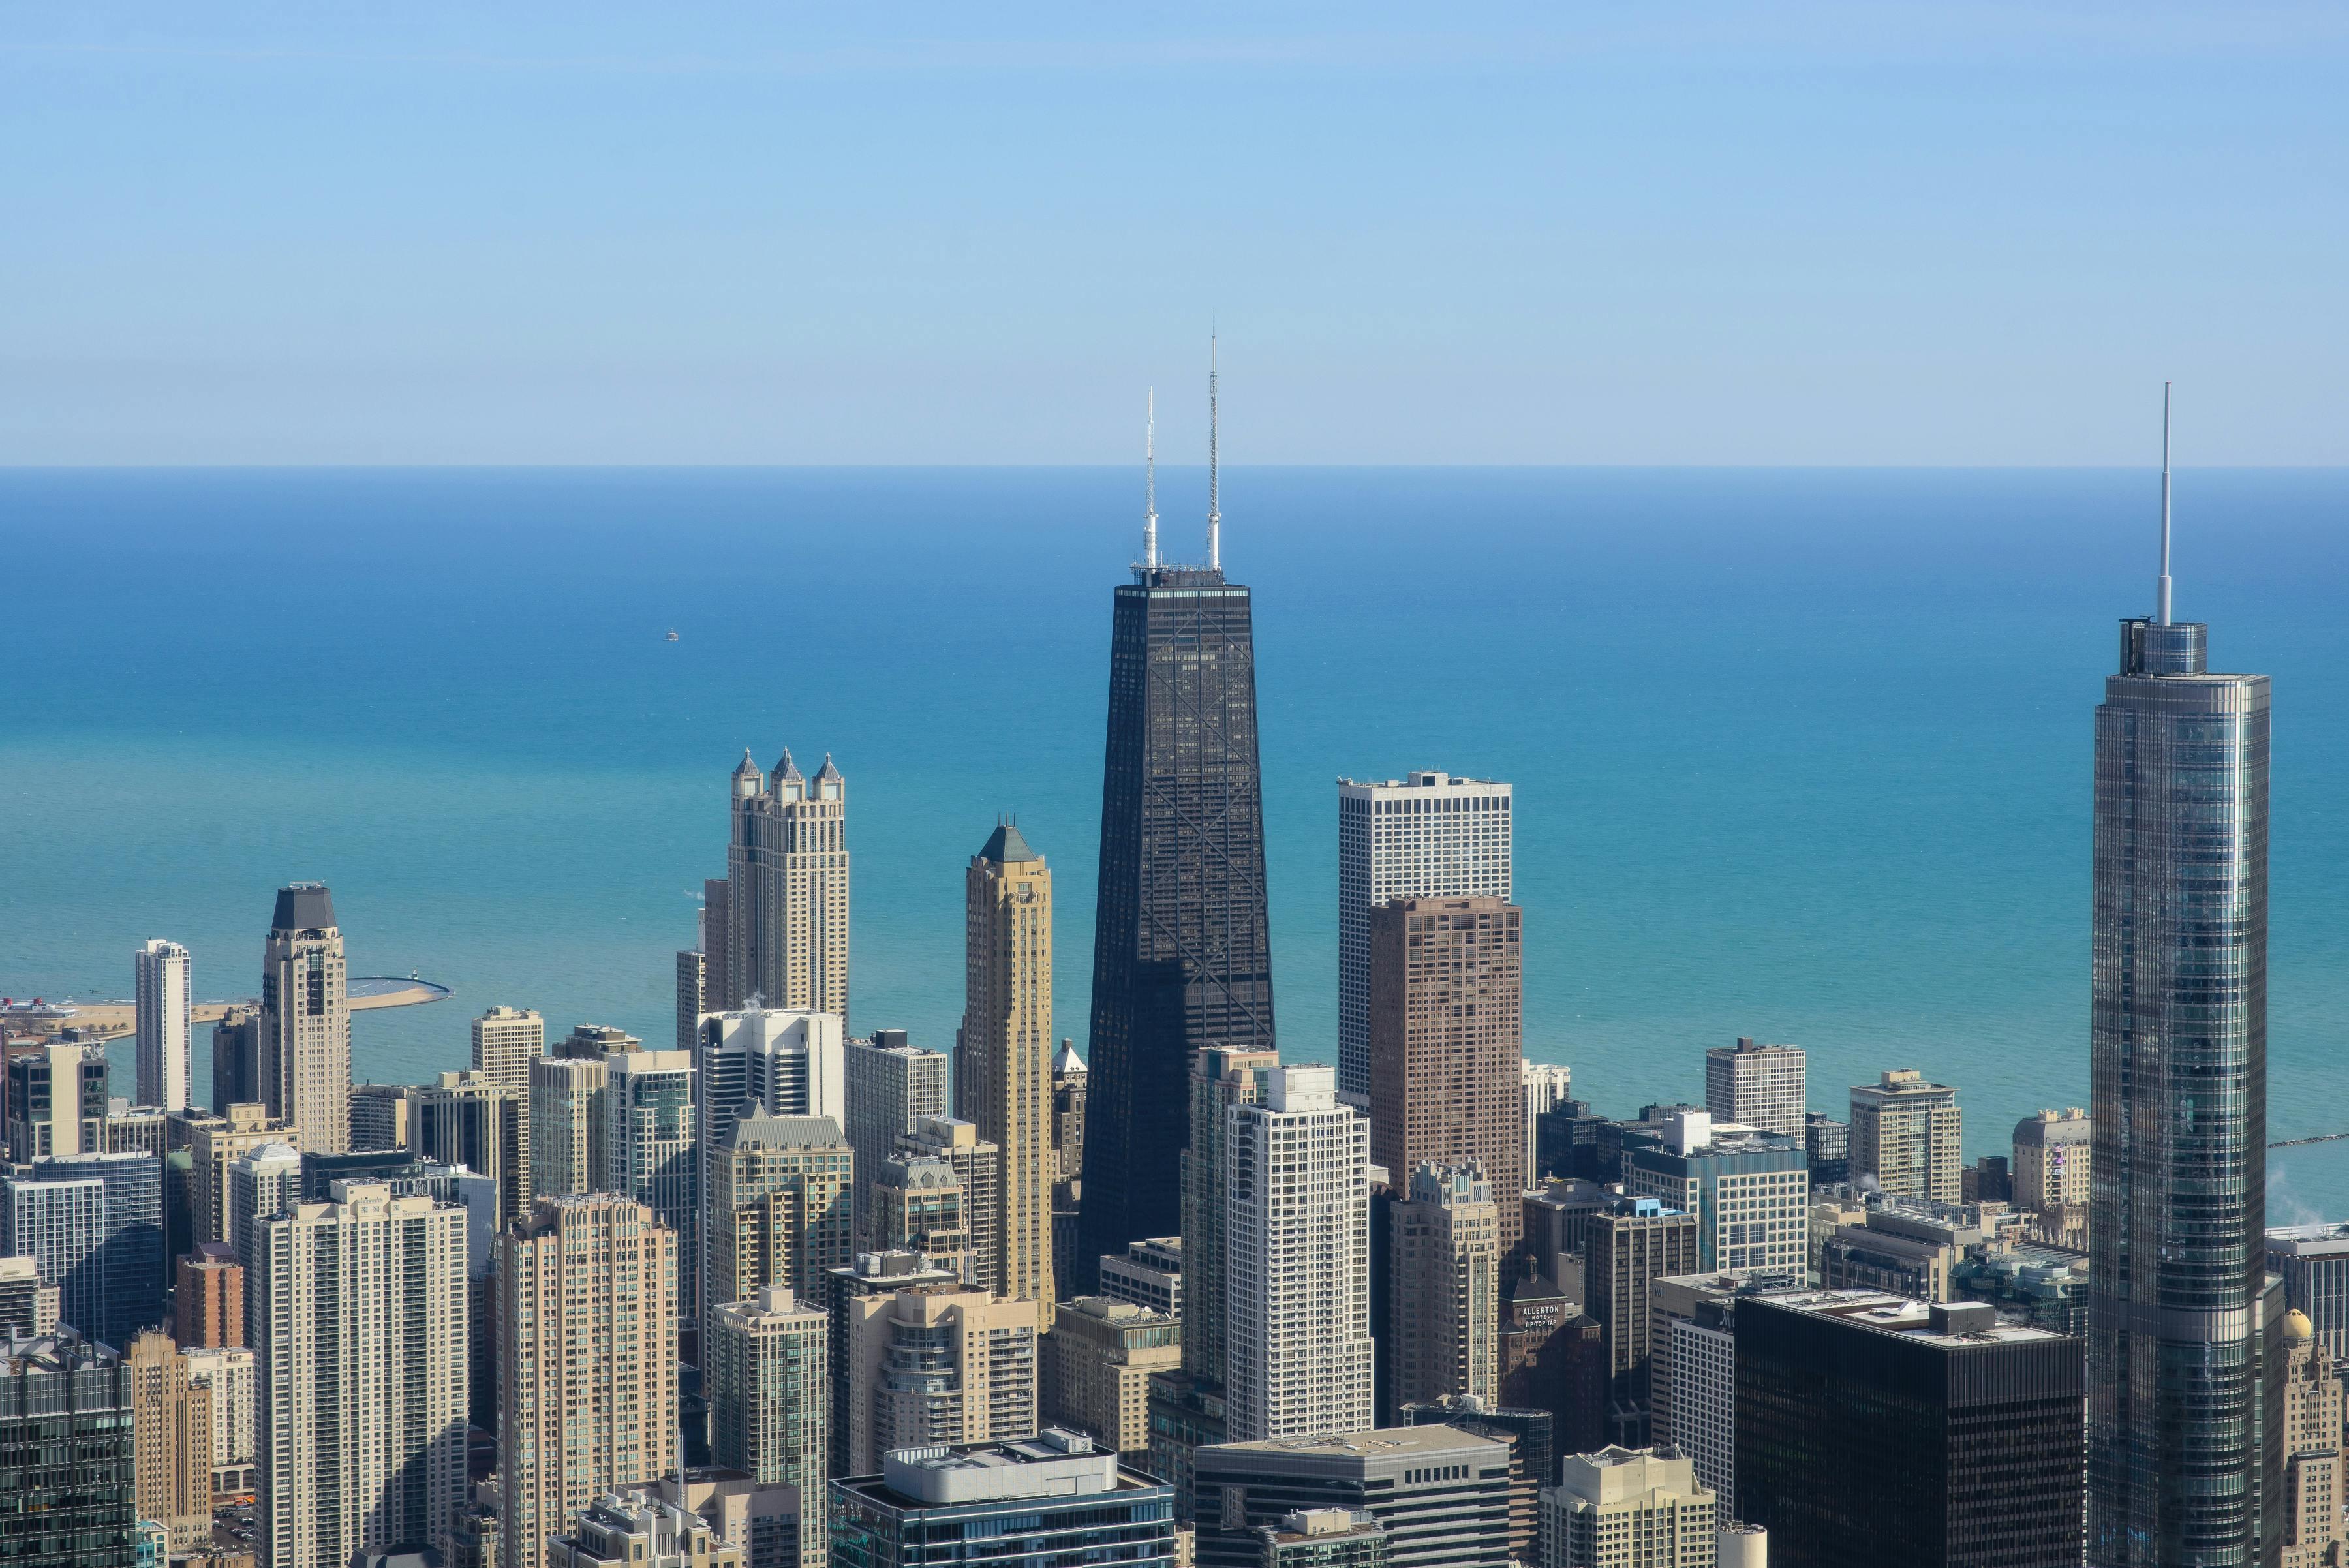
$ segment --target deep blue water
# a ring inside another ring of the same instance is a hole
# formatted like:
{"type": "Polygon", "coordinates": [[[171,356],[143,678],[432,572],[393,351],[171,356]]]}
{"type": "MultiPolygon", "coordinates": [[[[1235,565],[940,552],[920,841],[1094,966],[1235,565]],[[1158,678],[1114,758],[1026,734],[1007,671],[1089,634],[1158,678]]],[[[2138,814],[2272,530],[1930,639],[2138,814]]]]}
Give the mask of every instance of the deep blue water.
{"type": "MultiPolygon", "coordinates": [[[[1108,470],[0,472],[0,546],[9,617],[0,651],[0,992],[128,995],[132,946],[160,934],[193,948],[201,995],[252,992],[274,887],[303,876],[332,883],[356,972],[420,972],[457,988],[453,1002],[359,1019],[357,1073],[403,1080],[463,1063],[470,1015],[500,1002],[669,1038],[671,951],[691,939],[698,879],[722,870],[727,774],[742,752],[837,756],[852,789],[854,1026],[901,1025],[943,1047],[960,1007],[961,866],[1005,811],[1054,865],[1060,1031],[1084,1042],[1110,594],[1138,544],[1139,475],[1108,470]]],[[[2153,476],[2128,472],[1240,470],[1226,475],[1226,564],[1256,590],[1279,1030],[1292,1056],[1329,1058],[1334,1024],[1335,779],[1433,766],[1516,781],[1517,890],[1527,912],[1528,1050],[1574,1065],[1578,1092],[1613,1112],[1702,1093],[1702,1049],[1747,1033],[1809,1047],[1812,1106],[1842,1114],[1846,1085],[1904,1064],[1960,1085],[1972,1151],[2002,1151],[2016,1117],[2085,1096],[2090,729],[2120,617],[2147,607],[2154,568],[2153,476]]],[[[2273,1137],[2348,1129],[2349,685],[2338,650],[2349,597],[2349,472],[2220,471],[2178,476],[2178,613],[2211,621],[2214,664],[2276,677],[2271,1049],[2273,1137]]],[[[2349,1142],[2278,1158],[2277,1220],[2349,1211],[2349,1142]]],[[[1161,476],[1170,554],[1192,545],[1204,475],[1161,476]]]]}

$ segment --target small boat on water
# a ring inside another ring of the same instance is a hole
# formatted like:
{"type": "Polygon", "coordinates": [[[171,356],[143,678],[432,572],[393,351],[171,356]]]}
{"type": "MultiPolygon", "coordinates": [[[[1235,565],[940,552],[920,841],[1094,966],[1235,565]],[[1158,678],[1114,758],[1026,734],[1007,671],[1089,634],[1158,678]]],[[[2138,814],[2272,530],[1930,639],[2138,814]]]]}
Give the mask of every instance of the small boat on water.
{"type": "Polygon", "coordinates": [[[673,628],[667,631],[666,635],[666,640],[672,643],[678,642],[680,634],[673,628]]]}

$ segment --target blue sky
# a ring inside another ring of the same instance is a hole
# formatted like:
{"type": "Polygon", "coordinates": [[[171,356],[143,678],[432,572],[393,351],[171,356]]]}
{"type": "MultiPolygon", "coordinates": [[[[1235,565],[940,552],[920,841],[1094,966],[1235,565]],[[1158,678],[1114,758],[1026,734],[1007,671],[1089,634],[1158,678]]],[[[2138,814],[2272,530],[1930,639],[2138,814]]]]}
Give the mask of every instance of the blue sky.
{"type": "Polygon", "coordinates": [[[2337,5],[1677,4],[966,6],[223,4],[0,8],[0,462],[1096,462],[1130,461],[1153,382],[1170,459],[1202,446],[1206,332],[1221,331],[1231,462],[2137,463],[2149,459],[2163,378],[2178,379],[2181,463],[2349,462],[2341,379],[2349,346],[2349,9],[2337,5]]]}

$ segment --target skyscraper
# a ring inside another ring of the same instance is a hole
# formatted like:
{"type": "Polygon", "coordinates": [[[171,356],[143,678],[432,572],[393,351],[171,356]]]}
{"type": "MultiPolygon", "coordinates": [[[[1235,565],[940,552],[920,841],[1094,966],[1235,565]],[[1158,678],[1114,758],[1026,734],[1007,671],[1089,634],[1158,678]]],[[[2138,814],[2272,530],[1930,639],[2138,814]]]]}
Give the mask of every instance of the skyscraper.
{"type": "Polygon", "coordinates": [[[1849,1169],[1852,1180],[1872,1179],[1882,1193],[1956,1203],[1961,1200],[1961,1115],[1953,1086],[1926,1082],[1917,1070],[1884,1070],[1877,1085],[1854,1085],[1850,1091],[1849,1169]]]}
{"type": "MultiPolygon", "coordinates": [[[[1420,1164],[1475,1160],[1497,1194],[1520,1195],[1525,1189],[1524,1151],[1521,911],[1497,898],[1390,898],[1370,914],[1370,1047],[1367,1086],[1372,1138],[1371,1158],[1399,1187],[1420,1164]]],[[[1503,1252],[1514,1250],[1523,1225],[1520,1204],[1501,1206],[1503,1252]]]]}
{"type": "Polygon", "coordinates": [[[1716,1494],[1695,1476],[1692,1461],[1678,1450],[1610,1448],[1598,1453],[1566,1456],[1557,1487],[1549,1494],[1545,1535],[1551,1548],[1543,1568],[1713,1568],[1716,1559],[1716,1494]]]}
{"type": "Polygon", "coordinates": [[[1750,1037],[1739,1037],[1733,1046],[1708,1048],[1705,1062],[1706,1108],[1716,1122],[1728,1122],[1800,1138],[1804,1134],[1806,1111],[1806,1054],[1797,1046],[1760,1043],[1750,1037]]]}
{"type": "Polygon", "coordinates": [[[39,1277],[58,1286],[61,1320],[88,1336],[111,1345],[127,1345],[137,1332],[163,1323],[164,1274],[160,1161],[149,1155],[125,1153],[57,1156],[40,1159],[0,1179],[0,1251],[37,1259],[39,1277]]]}
{"type": "Polygon", "coordinates": [[[52,1156],[102,1151],[108,1095],[108,1065],[103,1047],[53,1042],[12,1054],[6,1060],[9,1155],[13,1162],[25,1163],[52,1156]]]}
{"type": "MultiPolygon", "coordinates": [[[[829,1459],[830,1371],[827,1312],[780,1284],[758,1288],[747,1299],[716,1307],[707,1324],[712,1456],[719,1465],[745,1471],[758,1483],[786,1483],[799,1489],[802,1500],[823,1495],[829,1459]]],[[[823,1511],[802,1505],[799,1560],[804,1565],[823,1563],[828,1533],[823,1511]]]]}
{"type": "Polygon", "coordinates": [[[700,1172],[696,1151],[694,1087],[690,1054],[685,1052],[629,1050],[609,1053],[604,1059],[609,1071],[605,1173],[593,1190],[630,1198],[648,1207],[675,1235],[678,1312],[689,1314],[698,1300],[700,1172]]]}
{"type": "Polygon", "coordinates": [[[230,1166],[237,1159],[266,1146],[281,1143],[298,1150],[305,1141],[300,1130],[271,1120],[258,1103],[221,1106],[225,1120],[195,1127],[192,1134],[190,1197],[196,1241],[234,1241],[228,1204],[230,1166]]]}
{"type": "Polygon", "coordinates": [[[895,1152],[898,1138],[925,1116],[947,1116],[951,1110],[950,1059],[944,1054],[912,1045],[903,1030],[875,1030],[869,1039],[848,1041],[843,1049],[844,1133],[855,1155],[855,1221],[860,1238],[868,1237],[872,1184],[886,1159],[895,1152]]]}
{"type": "Polygon", "coordinates": [[[1299,1064],[1270,1072],[1262,1104],[1235,1106],[1229,1112],[1230,1174],[1226,1204],[1228,1434],[1237,1442],[1366,1429],[1372,1425],[1373,1344],[1369,1321],[1369,1128],[1362,1116],[1336,1099],[1334,1067],[1299,1064]]]}
{"type": "Polygon", "coordinates": [[[805,1009],[846,1017],[849,1007],[850,858],[846,838],[844,779],[828,755],[812,782],[802,775],[787,749],[770,777],[759,770],[747,753],[732,777],[731,827],[724,916],[726,951],[722,991],[713,1005],[733,1011],[757,999],[768,1007],[805,1009]]]}
{"type": "Polygon", "coordinates": [[[224,1115],[232,1105],[266,1103],[265,1076],[261,1064],[260,1022],[255,1010],[242,1005],[226,1008],[212,1032],[212,1091],[211,1106],[216,1115],[224,1115]]]}
{"type": "Polygon", "coordinates": [[[531,1179],[533,1196],[559,1196],[595,1190],[602,1183],[606,1158],[609,1067],[602,1059],[545,1056],[530,1063],[531,1179]]]}
{"type": "Polygon", "coordinates": [[[264,1098],[273,1116],[303,1127],[306,1148],[336,1154],[348,1148],[347,1100],[350,1083],[350,1032],[345,950],[327,887],[320,882],[295,882],[280,890],[265,946],[261,1011],[257,1019],[264,1098]]]}
{"type": "Polygon", "coordinates": [[[496,1181],[498,1192],[497,1228],[526,1210],[532,1193],[529,1170],[527,1077],[519,1089],[481,1069],[439,1073],[436,1083],[408,1090],[409,1147],[426,1159],[467,1167],[496,1181]]]}
{"type": "Polygon", "coordinates": [[[2281,1568],[2333,1568],[2341,1562],[2344,1543],[2343,1443],[2344,1388],[2307,1315],[2293,1308],[2282,1320],[2283,1407],[2281,1416],[2286,1469],[2276,1532],[2282,1542],[2281,1568]]]}
{"type": "Polygon", "coordinates": [[[385,1185],[351,1183],[339,1202],[302,1205],[260,1222],[253,1278],[260,1383],[258,1454],[263,1475],[263,1559],[273,1568],[317,1568],[351,1562],[358,1552],[404,1542],[429,1542],[448,1552],[450,1526],[465,1494],[467,1374],[466,1213],[423,1196],[397,1197],[385,1185]]]}
{"type": "Polygon", "coordinates": [[[786,1285],[811,1302],[820,1301],[829,1272],[848,1265],[853,1255],[851,1179],[852,1155],[833,1118],[745,1116],[733,1123],[710,1165],[703,1231],[705,1294],[698,1310],[747,1300],[762,1286],[786,1285]]]}
{"type": "Polygon", "coordinates": [[[1051,1228],[1053,1174],[1051,1071],[1052,879],[1045,862],[1009,824],[999,826],[966,869],[966,1007],[958,1036],[958,1111],[1000,1149],[998,1290],[1009,1295],[1050,1305],[1055,1301],[1051,1228]]]}
{"type": "Polygon", "coordinates": [[[1154,471],[1143,560],[1114,594],[1091,1017],[1089,1110],[1076,1282],[1089,1290],[1099,1255],[1180,1228],[1180,1154],[1188,1133],[1183,1109],[1193,1053],[1208,1044],[1272,1048],[1275,1037],[1249,589],[1228,582],[1221,566],[1212,371],[1208,554],[1204,567],[1164,566],[1158,558],[1154,471]]]}
{"type": "Polygon", "coordinates": [[[1538,1131],[1541,1116],[1568,1104],[1571,1099],[1571,1072],[1567,1064],[1521,1062],[1524,1123],[1523,1184],[1526,1192],[1537,1190],[1546,1173],[1541,1170],[1538,1150],[1538,1131]]]}
{"type": "Polygon", "coordinates": [[[503,1504],[502,1537],[520,1562],[527,1547],[560,1533],[574,1516],[606,1492],[651,1482],[678,1467],[677,1335],[679,1279],[677,1236],[647,1205],[610,1194],[541,1199],[500,1237],[496,1276],[499,1303],[500,1461],[503,1504]]]}
{"type": "Polygon", "coordinates": [[[1441,771],[1419,770],[1401,781],[1339,781],[1339,1061],[1340,1095],[1361,1104],[1370,1093],[1370,914],[1377,905],[1398,898],[1487,897],[1508,902],[1512,898],[1513,786],[1506,783],[1455,777],[1441,771]]]}
{"type": "Polygon", "coordinates": [[[2263,1328],[2282,1307],[2265,1289],[2266,974],[2270,679],[2209,672],[2206,625],[2171,620],[2166,390],[2161,566],[2155,616],[2121,622],[2118,673],[2107,679],[2095,726],[2091,1060],[2092,1159],[2088,1562],[2097,1565],[2253,1563],[2262,1552],[2267,1409],[2261,1386],[2263,1328]]]}
{"type": "Polygon", "coordinates": [[[189,1361],[167,1334],[150,1331],[135,1337],[124,1357],[129,1372],[134,1415],[135,1488],[140,1515],[165,1524],[173,1550],[183,1552],[210,1542],[212,1527],[212,1423],[210,1389],[191,1382],[189,1361]]]}
{"type": "Polygon", "coordinates": [[[173,1337],[182,1348],[242,1347],[244,1344],[244,1271],[234,1251],[222,1242],[200,1242],[194,1252],[177,1259],[173,1337]]]}
{"type": "Polygon", "coordinates": [[[914,1129],[899,1137],[895,1158],[926,1158],[941,1161],[951,1168],[961,1185],[967,1259],[962,1279],[973,1288],[989,1292],[1000,1291],[1001,1261],[999,1225],[1002,1210],[999,1190],[1002,1179],[1001,1149],[991,1140],[981,1137],[975,1125],[958,1117],[926,1116],[919,1119],[914,1129]]]}
{"type": "Polygon", "coordinates": [[[8,1502],[8,1561],[14,1568],[130,1568],[134,1562],[134,1435],[129,1378],[119,1356],[106,1345],[66,1330],[52,1334],[0,1340],[0,1493],[8,1502]]]}
{"type": "Polygon", "coordinates": [[[844,1440],[834,1445],[846,1458],[834,1475],[873,1474],[890,1449],[927,1445],[997,1441],[1030,1436],[1038,1429],[1040,1303],[925,1283],[887,1293],[843,1290],[834,1302],[833,1386],[846,1389],[844,1440]]]}
{"type": "Polygon", "coordinates": [[[527,1092],[530,1063],[544,1054],[544,1025],[538,1012],[497,1005],[472,1021],[472,1068],[497,1085],[527,1092]]]}
{"type": "Polygon", "coordinates": [[[1497,1406],[1499,1307],[1502,1257],[1495,1189],[1473,1161],[1459,1166],[1423,1164],[1411,1172],[1405,1196],[1388,1206],[1392,1283],[1387,1294],[1389,1319],[1383,1325],[1392,1373],[1392,1386],[1382,1391],[1383,1415],[1392,1423],[1405,1403],[1433,1402],[1465,1395],[1497,1406]]]}
{"type": "Polygon", "coordinates": [[[188,950],[178,944],[159,939],[147,941],[135,954],[138,1104],[171,1110],[186,1109],[191,1104],[191,961],[188,950]]]}

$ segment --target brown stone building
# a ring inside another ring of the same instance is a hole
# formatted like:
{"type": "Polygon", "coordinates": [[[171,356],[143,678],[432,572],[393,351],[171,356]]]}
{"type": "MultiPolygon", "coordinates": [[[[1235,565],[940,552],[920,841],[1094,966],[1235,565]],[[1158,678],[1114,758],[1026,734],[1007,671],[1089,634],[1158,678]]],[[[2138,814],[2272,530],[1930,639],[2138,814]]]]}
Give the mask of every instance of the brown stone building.
{"type": "Polygon", "coordinates": [[[233,1249],[224,1242],[201,1242],[192,1253],[177,1260],[174,1306],[174,1336],[181,1348],[233,1348],[244,1346],[244,1273],[233,1249]]]}
{"type": "Polygon", "coordinates": [[[1401,898],[1373,908],[1370,924],[1370,1102],[1372,1160],[1399,1180],[1423,1163],[1449,1164],[1474,1158],[1487,1175],[1500,1204],[1501,1248],[1505,1254],[1516,1249],[1523,1218],[1516,1197],[1524,1190],[1521,911],[1500,898],[1401,898]]]}

